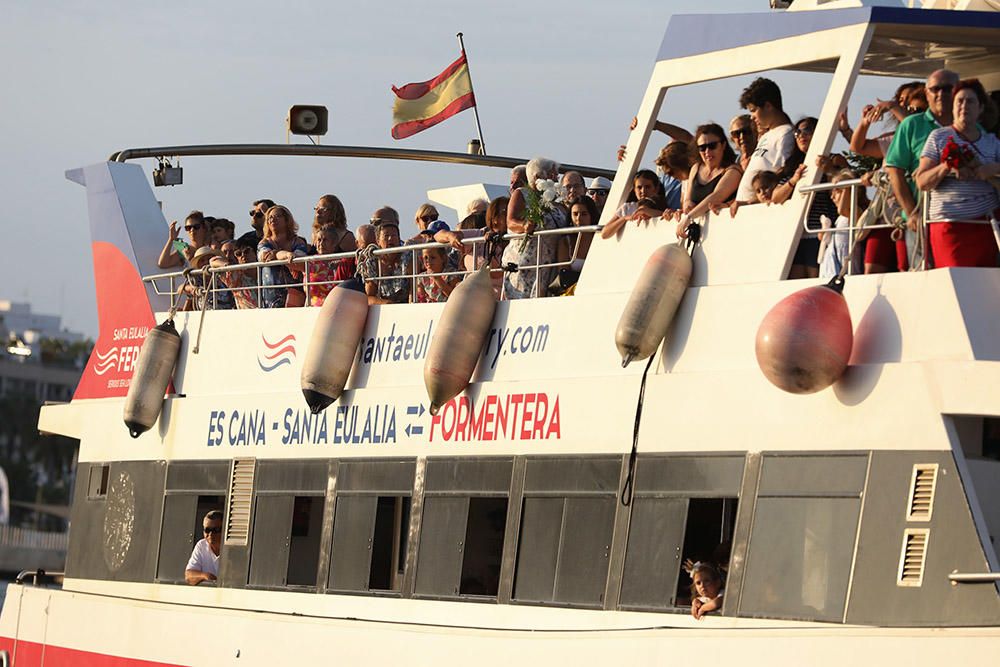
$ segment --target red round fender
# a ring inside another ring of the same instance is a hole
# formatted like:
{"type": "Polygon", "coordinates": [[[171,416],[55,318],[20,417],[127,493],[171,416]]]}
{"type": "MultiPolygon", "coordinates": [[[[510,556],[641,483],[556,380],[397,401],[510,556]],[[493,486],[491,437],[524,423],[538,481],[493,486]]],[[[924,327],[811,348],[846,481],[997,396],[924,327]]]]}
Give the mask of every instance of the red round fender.
{"type": "Polygon", "coordinates": [[[805,394],[817,392],[831,385],[839,379],[846,369],[853,345],[853,328],[847,303],[842,294],[843,279],[839,278],[826,285],[816,286],[798,291],[784,298],[767,313],[758,330],[756,340],[756,357],[761,370],[770,382],[786,392],[805,394]]]}

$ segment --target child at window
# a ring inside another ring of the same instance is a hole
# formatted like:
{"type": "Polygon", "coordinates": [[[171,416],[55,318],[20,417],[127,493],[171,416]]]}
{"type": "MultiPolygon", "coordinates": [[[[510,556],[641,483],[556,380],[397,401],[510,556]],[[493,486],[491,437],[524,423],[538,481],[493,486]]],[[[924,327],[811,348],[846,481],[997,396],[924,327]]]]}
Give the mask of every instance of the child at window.
{"type": "Polygon", "coordinates": [[[691,592],[692,598],[691,615],[700,620],[705,614],[715,611],[721,610],[724,596],[723,583],[721,575],[715,567],[706,563],[697,562],[693,564],[690,574],[692,578],[691,592]]]}

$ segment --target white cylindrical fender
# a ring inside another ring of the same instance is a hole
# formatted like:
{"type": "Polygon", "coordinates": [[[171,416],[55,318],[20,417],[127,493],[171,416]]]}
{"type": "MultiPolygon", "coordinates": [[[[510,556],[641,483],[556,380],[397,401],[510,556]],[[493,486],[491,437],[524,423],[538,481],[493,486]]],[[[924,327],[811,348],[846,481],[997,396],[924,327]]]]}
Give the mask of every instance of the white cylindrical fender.
{"type": "Polygon", "coordinates": [[[172,376],[178,359],[181,340],[172,320],[169,319],[148,332],[138,357],[125,402],[123,418],[131,436],[135,439],[151,428],[156,422],[162,409],[166,391],[172,376]]]}
{"type": "Polygon", "coordinates": [[[340,397],[346,385],[366,323],[369,305],[363,284],[356,279],[351,279],[336,286],[328,295],[318,315],[309,343],[301,373],[301,390],[313,414],[319,413],[340,397]]]}
{"type": "Polygon", "coordinates": [[[692,271],[692,260],[680,243],[663,245],[653,252],[642,269],[619,321],[615,335],[616,345],[622,357],[623,368],[632,361],[645,359],[652,355],[665,336],[686,290],[692,271]]]}
{"type": "Polygon", "coordinates": [[[498,301],[490,277],[489,268],[486,264],[474,273],[466,277],[454,290],[449,297],[441,317],[434,331],[424,366],[424,380],[430,402],[430,412],[435,415],[440,407],[463,391],[469,384],[489,334],[498,301]]]}

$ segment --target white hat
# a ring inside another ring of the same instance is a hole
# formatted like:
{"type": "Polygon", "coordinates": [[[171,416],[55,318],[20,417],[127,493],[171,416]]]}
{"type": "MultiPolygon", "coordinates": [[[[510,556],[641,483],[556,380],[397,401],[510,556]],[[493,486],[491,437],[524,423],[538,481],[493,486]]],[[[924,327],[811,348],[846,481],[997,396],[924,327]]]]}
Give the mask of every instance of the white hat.
{"type": "Polygon", "coordinates": [[[611,181],[603,177],[596,177],[591,180],[588,190],[610,190],[612,183],[611,181]]]}
{"type": "Polygon", "coordinates": [[[194,268],[199,269],[203,267],[211,258],[221,256],[221,253],[208,246],[202,246],[195,252],[192,258],[191,263],[194,268]]]}

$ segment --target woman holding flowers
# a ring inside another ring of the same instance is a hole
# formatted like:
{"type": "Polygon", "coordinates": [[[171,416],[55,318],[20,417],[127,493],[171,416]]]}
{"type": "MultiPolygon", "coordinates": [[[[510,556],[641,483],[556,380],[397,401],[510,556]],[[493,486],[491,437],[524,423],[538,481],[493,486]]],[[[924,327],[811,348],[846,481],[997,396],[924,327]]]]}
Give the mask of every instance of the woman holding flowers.
{"type": "MultiPolygon", "coordinates": [[[[513,191],[507,210],[507,226],[509,233],[529,235],[521,239],[513,239],[504,251],[502,260],[504,264],[513,263],[521,267],[543,266],[555,263],[560,245],[558,237],[552,236],[538,238],[533,234],[537,231],[568,227],[565,210],[561,205],[562,191],[556,180],[559,169],[559,164],[549,159],[538,157],[527,163],[527,185],[513,191]]],[[[554,267],[539,268],[523,268],[519,271],[507,274],[504,279],[504,292],[507,299],[547,296],[547,287],[556,272],[554,267]]]]}
{"type": "Polygon", "coordinates": [[[930,249],[935,267],[968,266],[996,267],[998,249],[991,224],[986,224],[1000,204],[997,189],[1000,185],[1000,139],[983,131],[977,122],[987,103],[987,95],[981,83],[976,78],[958,82],[953,93],[953,125],[933,130],[929,136],[920,159],[920,165],[914,175],[917,186],[931,197],[928,215],[930,249]],[[984,222],[949,222],[953,220],[984,222]]]}

